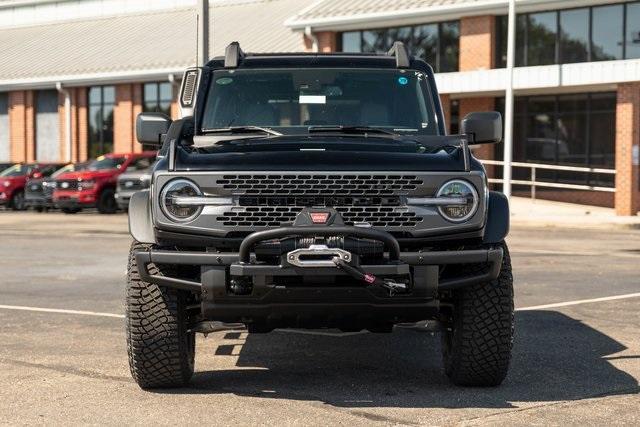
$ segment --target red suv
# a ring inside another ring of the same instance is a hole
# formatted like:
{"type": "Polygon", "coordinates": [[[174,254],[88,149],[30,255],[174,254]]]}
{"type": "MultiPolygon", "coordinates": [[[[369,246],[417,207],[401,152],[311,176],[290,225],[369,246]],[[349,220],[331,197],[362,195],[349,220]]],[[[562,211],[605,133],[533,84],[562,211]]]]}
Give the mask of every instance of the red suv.
{"type": "Polygon", "coordinates": [[[49,176],[66,164],[48,163],[32,163],[30,164],[16,164],[0,172],[0,204],[11,208],[14,210],[24,210],[26,207],[24,201],[24,193],[25,183],[30,179],[39,179],[49,176]]]}
{"type": "Polygon", "coordinates": [[[53,203],[65,213],[76,213],[85,208],[96,207],[100,213],[108,214],[117,212],[117,206],[114,196],[118,176],[127,170],[130,166],[134,166],[138,162],[145,162],[156,157],[156,152],[150,152],[123,154],[109,154],[99,157],[88,165],[84,170],[66,173],[57,177],[55,189],[53,195],[53,203]]]}

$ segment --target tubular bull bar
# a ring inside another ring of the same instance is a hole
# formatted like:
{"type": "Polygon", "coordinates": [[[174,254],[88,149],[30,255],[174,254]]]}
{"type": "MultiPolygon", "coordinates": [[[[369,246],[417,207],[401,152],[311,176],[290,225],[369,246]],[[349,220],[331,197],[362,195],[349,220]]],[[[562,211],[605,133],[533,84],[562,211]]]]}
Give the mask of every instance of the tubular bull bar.
{"type": "Polygon", "coordinates": [[[267,264],[256,262],[251,250],[260,242],[294,236],[347,236],[382,241],[388,250],[385,261],[379,264],[357,266],[362,270],[379,277],[412,275],[415,287],[424,290],[423,296],[434,298],[438,291],[448,291],[495,279],[499,275],[504,254],[502,248],[435,251],[401,252],[399,242],[389,233],[382,231],[350,226],[306,226],[304,227],[286,227],[252,233],[243,240],[238,252],[230,253],[169,251],[152,249],[135,253],[140,275],[144,281],[162,286],[203,294],[207,293],[206,286],[202,284],[207,280],[219,280],[225,286],[230,277],[249,277],[264,284],[264,277],[289,276],[341,276],[348,275],[345,271],[337,267],[303,267],[286,262],[286,256],[280,265],[267,264]],[[148,266],[149,263],[159,264],[200,266],[202,277],[200,282],[150,273],[148,266]],[[439,279],[439,266],[456,264],[485,264],[489,266],[480,273],[448,278],[439,279]]]}

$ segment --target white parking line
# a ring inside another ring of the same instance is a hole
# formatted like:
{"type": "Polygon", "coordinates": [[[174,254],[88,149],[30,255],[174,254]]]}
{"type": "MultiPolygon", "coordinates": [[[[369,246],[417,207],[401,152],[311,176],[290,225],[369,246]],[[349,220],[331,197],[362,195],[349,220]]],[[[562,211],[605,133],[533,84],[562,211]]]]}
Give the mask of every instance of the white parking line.
{"type": "Polygon", "coordinates": [[[579,300],[564,302],[541,305],[528,307],[524,307],[516,309],[516,311],[526,311],[537,310],[569,306],[599,302],[616,300],[634,298],[640,297],[640,293],[630,293],[632,294],[627,294],[605,297],[590,299],[579,300]]]}
{"type": "Polygon", "coordinates": [[[58,309],[37,307],[21,306],[4,305],[0,305],[0,309],[15,310],[42,312],[52,313],[67,314],[83,315],[90,316],[107,317],[116,318],[124,318],[125,316],[121,314],[107,313],[102,312],[82,311],[76,310],[58,309]]]}
{"type": "MultiPolygon", "coordinates": [[[[51,313],[79,315],[116,318],[124,318],[125,316],[121,314],[63,309],[24,306],[0,305],[0,309],[51,313]]],[[[640,293],[635,293],[618,295],[598,298],[578,300],[527,307],[516,308],[515,311],[526,311],[547,309],[601,302],[634,298],[640,298],[640,293]]],[[[296,333],[313,335],[332,336],[344,336],[357,335],[366,332],[364,331],[356,332],[340,333],[317,331],[312,331],[293,329],[278,329],[279,332],[296,333]]]]}

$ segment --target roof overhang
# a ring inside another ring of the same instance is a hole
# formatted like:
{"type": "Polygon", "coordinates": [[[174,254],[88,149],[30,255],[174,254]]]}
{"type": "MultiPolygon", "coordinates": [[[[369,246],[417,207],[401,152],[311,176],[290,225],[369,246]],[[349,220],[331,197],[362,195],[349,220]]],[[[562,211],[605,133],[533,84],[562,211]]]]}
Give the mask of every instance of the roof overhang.
{"type": "Polygon", "coordinates": [[[66,87],[129,83],[138,82],[168,80],[170,75],[174,75],[176,79],[181,79],[187,65],[183,67],[176,67],[155,69],[133,70],[98,73],[92,73],[72,75],[56,75],[19,79],[0,80],[0,91],[27,89],[33,90],[42,89],[54,88],[58,82],[66,87]]]}
{"type": "MultiPolygon", "coordinates": [[[[499,15],[508,13],[509,0],[478,0],[445,5],[439,5],[399,10],[352,14],[305,18],[307,14],[315,8],[322,6],[322,0],[284,22],[284,24],[293,30],[303,30],[309,27],[316,31],[344,31],[385,26],[408,25],[426,22],[433,22],[457,19],[466,16],[491,15],[499,15]]],[[[527,12],[540,10],[572,8],[597,4],[620,3],[620,0],[516,0],[517,12],[527,12]]]]}

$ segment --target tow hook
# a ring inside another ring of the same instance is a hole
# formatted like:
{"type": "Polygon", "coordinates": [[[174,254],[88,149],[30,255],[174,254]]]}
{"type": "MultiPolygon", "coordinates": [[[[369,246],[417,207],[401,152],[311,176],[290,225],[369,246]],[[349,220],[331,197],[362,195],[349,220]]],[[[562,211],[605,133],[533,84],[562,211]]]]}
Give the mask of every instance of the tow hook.
{"type": "Polygon", "coordinates": [[[360,268],[349,264],[339,257],[334,257],[332,260],[336,267],[344,271],[355,279],[365,282],[369,285],[380,286],[388,290],[391,296],[396,293],[406,292],[408,288],[405,283],[397,282],[391,279],[381,279],[372,274],[366,272],[360,268]]]}

